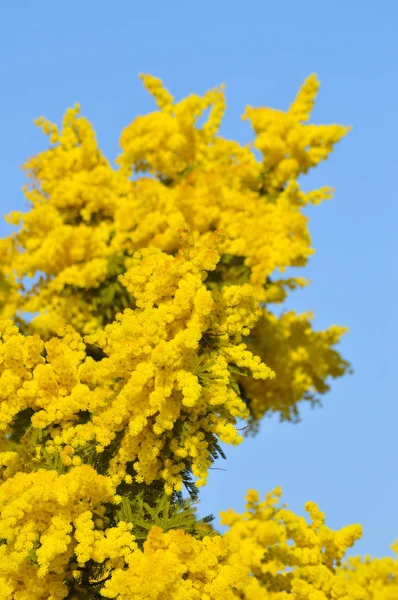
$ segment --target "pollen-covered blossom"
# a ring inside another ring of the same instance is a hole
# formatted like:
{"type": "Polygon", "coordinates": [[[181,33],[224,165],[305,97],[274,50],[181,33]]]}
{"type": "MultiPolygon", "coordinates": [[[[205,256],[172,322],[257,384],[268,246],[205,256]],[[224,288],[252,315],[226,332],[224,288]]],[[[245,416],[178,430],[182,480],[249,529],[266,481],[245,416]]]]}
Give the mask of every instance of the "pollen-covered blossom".
{"type": "Polygon", "coordinates": [[[305,173],[320,162],[326,159],[336,143],[346,134],[348,128],[337,125],[321,125],[305,124],[309,119],[319,85],[316,78],[313,74],[304,83],[295,100],[287,112],[266,108],[257,108],[247,107],[244,117],[249,119],[256,134],[255,147],[263,154],[263,163],[267,185],[272,189],[282,188],[288,181],[297,179],[300,174],[305,173]]]}
{"type": "Polygon", "coordinates": [[[31,473],[17,473],[0,486],[0,537],[3,543],[0,547],[0,598],[57,599],[66,598],[68,591],[67,584],[74,579],[72,564],[76,562],[75,575],[90,559],[102,563],[107,559],[109,568],[124,564],[124,560],[136,547],[128,525],[121,523],[115,530],[99,529],[95,526],[95,512],[102,513],[105,503],[118,502],[110,479],[100,475],[88,465],[74,468],[64,475],[59,476],[54,470],[41,470],[31,473]]]}
{"type": "Polygon", "coordinates": [[[248,490],[246,508],[242,515],[231,510],[221,513],[222,524],[230,526],[226,534],[199,541],[181,532],[162,533],[158,528],[153,528],[142,551],[133,552],[127,560],[128,568],[115,570],[102,592],[105,597],[132,600],[141,596],[153,600],[159,600],[166,597],[171,600],[190,600],[240,598],[246,600],[284,600],[292,596],[297,600],[394,600],[398,584],[398,560],[392,558],[376,559],[344,558],[347,551],[361,535],[361,526],[353,525],[334,531],[325,525],[325,516],[312,501],[305,506],[310,521],[277,504],[282,491],[277,489],[260,502],[258,492],[248,490]]]}
{"type": "Polygon", "coordinates": [[[0,599],[59,600],[67,599],[70,590],[83,591],[85,572],[90,575],[85,581],[103,597],[130,600],[146,598],[150,600],[233,600],[284,600],[292,596],[298,600],[393,600],[397,587],[398,561],[392,558],[374,559],[344,558],[346,552],[361,535],[361,526],[354,525],[335,531],[325,525],[325,516],[312,501],[306,504],[309,521],[278,504],[280,489],[270,493],[261,503],[257,492],[249,489],[245,511],[241,514],[230,510],[221,514],[223,524],[230,528],[224,535],[206,536],[200,540],[180,530],[163,531],[158,525],[151,528],[142,549],[135,543],[130,524],[122,521],[116,526],[106,527],[105,504],[118,502],[109,478],[98,475],[92,468],[86,466],[72,469],[67,475],[58,476],[54,471],[39,471],[34,474],[18,474],[0,487],[0,535],[7,543],[0,546],[0,599]],[[94,576],[86,569],[89,564],[96,565],[100,575],[94,576]]]}
{"type": "Polygon", "coordinates": [[[91,336],[86,337],[86,342],[101,348],[105,356],[98,361],[86,356],[84,340],[69,326],[60,330],[59,335],[43,343],[38,335],[24,336],[10,322],[2,321],[3,337],[0,353],[4,358],[0,366],[3,402],[0,406],[0,428],[6,431],[12,427],[14,417],[23,410],[31,409],[31,427],[48,432],[47,449],[53,450],[52,441],[66,466],[84,461],[90,443],[101,454],[117,441],[108,471],[116,484],[124,480],[128,463],[134,467],[136,481],[148,484],[157,479],[164,480],[167,490],[180,489],[187,469],[197,478],[197,485],[204,485],[212,459],[212,448],[215,439],[234,446],[242,440],[235,426],[237,418],[244,419],[250,416],[234,381],[234,370],[241,368],[257,380],[274,377],[273,371],[253,355],[242,340],[254,325],[259,313],[250,285],[228,286],[212,292],[205,285],[207,272],[214,270],[219,258],[216,248],[218,237],[209,238],[206,244],[195,245],[188,236],[176,258],[154,248],[141,251],[131,259],[130,267],[121,280],[136,300],[136,307],[118,314],[115,321],[91,336]],[[79,421],[83,410],[91,414],[84,424],[79,421]]]}
{"type": "Polygon", "coordinates": [[[374,558],[367,556],[365,558],[357,557],[350,557],[339,570],[341,578],[349,581],[352,589],[358,590],[358,598],[366,600],[395,600],[398,596],[398,541],[391,546],[395,555],[394,557],[374,558]],[[359,596],[359,589],[365,588],[367,594],[362,597],[359,596]]]}
{"type": "Polygon", "coordinates": [[[245,391],[250,403],[252,420],[259,420],[267,413],[274,411],[278,407],[282,419],[294,419],[298,417],[298,403],[303,398],[313,403],[317,402],[320,395],[326,393],[330,388],[326,382],[328,378],[341,376],[348,370],[349,365],[334,348],[347,329],[336,325],[319,332],[312,329],[311,322],[313,317],[312,313],[297,314],[293,311],[288,311],[277,317],[263,308],[262,314],[251,332],[248,347],[256,356],[270,366],[276,373],[274,378],[265,382],[255,379],[245,377],[245,391]]]}
{"type": "Polygon", "coordinates": [[[59,439],[73,446],[78,452],[81,445],[93,438],[101,451],[113,441],[118,431],[122,433],[120,445],[110,463],[109,472],[117,482],[124,478],[127,463],[133,463],[137,481],[148,483],[159,477],[165,481],[168,489],[181,489],[183,472],[190,467],[198,485],[204,484],[211,461],[211,440],[213,434],[225,443],[238,444],[241,438],[234,426],[237,418],[247,418],[248,413],[244,403],[234,388],[231,367],[243,365],[254,378],[270,378],[274,373],[249,351],[241,340],[243,334],[247,334],[256,320],[256,304],[248,286],[225,287],[221,292],[212,292],[203,284],[207,274],[202,265],[210,270],[214,269],[219,257],[214,247],[187,247],[175,258],[156,249],[144,250],[133,258],[129,269],[121,280],[136,299],[136,310],[127,309],[102,331],[88,337],[87,341],[100,347],[107,356],[98,362],[88,358],[80,369],[80,377],[94,386],[106,381],[114,382],[110,387],[114,392],[103,406],[98,406],[89,423],[65,428],[59,439]],[[226,317],[219,318],[222,311],[226,317]]]}
{"type": "Polygon", "coordinates": [[[331,187],[302,192],[297,178],[326,158],[348,128],[337,125],[315,125],[309,122],[319,83],[314,75],[307,79],[287,111],[248,107],[246,113],[256,136],[246,147],[218,135],[226,104],[223,86],[177,102],[158,78],[144,74],[142,81],[155,100],[159,110],[136,119],[122,131],[116,169],[103,156],[90,123],[82,116],[78,105],[66,112],[61,128],[41,117],[37,122],[49,139],[50,147],[26,162],[28,211],[7,217],[17,230],[0,243],[0,600],[58,600],[114,598],[120,600],[395,600],[398,596],[398,559],[344,558],[362,531],[357,524],[335,531],[326,526],[324,515],[312,501],[306,505],[309,521],[279,505],[279,488],[260,502],[257,492],[249,490],[245,512],[226,511],[221,517],[229,531],[219,536],[208,518],[198,519],[194,510],[199,486],[204,485],[211,465],[224,452],[220,444],[236,445],[242,441],[237,421],[248,421],[252,432],[266,413],[279,413],[282,419],[297,419],[301,400],[315,401],[329,389],[329,377],[340,377],[350,368],[335,348],[345,329],[335,325],[322,332],[312,329],[312,315],[283,311],[276,317],[272,306],[283,303],[290,292],[309,283],[302,277],[284,275],[285,269],[304,266],[313,252],[304,207],[332,197],[331,187]]]}
{"type": "MultiPolygon", "coordinates": [[[[286,505],[277,505],[282,491],[278,487],[261,502],[256,490],[249,490],[246,499],[246,509],[241,515],[231,510],[221,513],[221,522],[230,527],[223,537],[231,554],[240,566],[245,565],[250,571],[251,576],[245,585],[241,598],[248,600],[284,600],[292,597],[298,600],[396,600],[398,588],[398,559],[389,557],[378,559],[356,557],[347,559],[344,555],[361,535],[361,526],[351,525],[336,531],[330,529],[325,523],[325,516],[314,502],[308,502],[305,507],[309,517],[309,521],[287,509],[286,505]]],[[[397,550],[398,543],[392,548],[397,550]]]]}
{"type": "MultiPolygon", "coordinates": [[[[331,197],[331,189],[326,186],[310,192],[299,190],[298,175],[325,158],[345,131],[345,127],[308,125],[319,83],[313,75],[304,84],[287,113],[264,108],[247,110],[256,134],[253,144],[245,146],[219,136],[219,129],[226,105],[223,87],[209,91],[202,97],[193,94],[177,102],[157,78],[143,74],[142,82],[157,102],[158,111],[137,118],[124,129],[120,138],[121,152],[116,170],[106,159],[97,144],[94,130],[77,105],[66,112],[60,128],[41,117],[37,123],[49,138],[50,147],[28,161],[25,166],[31,185],[24,190],[31,209],[25,213],[12,213],[7,219],[20,228],[1,243],[0,310],[5,317],[15,317],[24,332],[38,332],[46,340],[64,325],[71,325],[81,334],[90,334],[114,320],[117,313],[135,306],[134,294],[121,285],[118,275],[125,273],[135,251],[153,246],[174,257],[180,246],[180,231],[188,226],[195,240],[205,242],[217,228],[224,233],[219,246],[220,260],[204,284],[211,290],[227,285],[248,283],[253,286],[250,293],[268,306],[282,302],[290,291],[307,283],[302,277],[280,276],[287,267],[303,267],[313,251],[308,230],[308,218],[302,213],[302,207],[331,197]],[[258,161],[253,151],[254,146],[263,150],[263,161],[258,161]],[[22,315],[33,314],[30,322],[22,322],[22,315]],[[27,278],[34,278],[34,284],[26,286],[27,278]]],[[[281,413],[283,417],[296,414],[304,393],[294,393],[294,403],[284,404],[285,395],[277,398],[268,392],[267,410],[281,413]]],[[[345,369],[335,370],[332,364],[325,364],[323,379],[317,387],[326,390],[325,377],[342,375],[345,369]]],[[[273,351],[273,359],[284,372],[297,366],[273,351]]],[[[250,393],[246,393],[252,418],[264,414],[250,393]]],[[[336,350],[323,353],[327,361],[336,350]]],[[[243,377],[240,386],[245,389],[246,381],[243,377]]],[[[292,377],[300,378],[300,369],[292,377]]]]}
{"type": "MultiPolygon", "coordinates": [[[[338,600],[362,600],[367,596],[351,594],[354,587],[342,577],[337,570],[346,552],[361,535],[361,526],[352,525],[336,531],[329,529],[325,524],[325,516],[313,502],[307,503],[306,509],[310,517],[310,524],[305,518],[296,515],[285,507],[277,505],[281,492],[278,488],[272,493],[268,494],[264,502],[260,502],[257,492],[250,490],[247,495],[246,511],[240,515],[231,510],[221,514],[223,524],[231,527],[224,536],[231,552],[239,555],[240,563],[247,565],[253,576],[245,589],[244,598],[248,600],[283,600],[289,592],[298,600],[338,600]]],[[[366,590],[362,588],[361,593],[365,594],[366,590]]]]}
{"type": "Polygon", "coordinates": [[[248,580],[248,569],[243,565],[239,565],[230,554],[227,543],[221,536],[207,537],[202,541],[197,540],[181,531],[162,532],[160,528],[154,527],[151,531],[142,551],[133,552],[127,560],[128,569],[116,569],[102,591],[102,595],[107,598],[117,598],[121,600],[132,600],[143,598],[154,600],[166,599],[171,600],[234,600],[242,597],[239,592],[243,589],[248,580]]]}

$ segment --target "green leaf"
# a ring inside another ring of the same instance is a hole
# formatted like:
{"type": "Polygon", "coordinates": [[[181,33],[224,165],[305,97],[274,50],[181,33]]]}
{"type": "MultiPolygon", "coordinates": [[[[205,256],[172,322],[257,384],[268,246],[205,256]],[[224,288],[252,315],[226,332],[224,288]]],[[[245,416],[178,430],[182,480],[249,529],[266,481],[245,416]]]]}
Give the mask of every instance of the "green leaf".
{"type": "Polygon", "coordinates": [[[242,376],[249,376],[250,374],[250,372],[246,369],[239,367],[233,363],[230,363],[228,366],[229,371],[233,373],[235,373],[242,376]]]}
{"type": "Polygon", "coordinates": [[[27,408],[18,413],[15,417],[11,425],[12,432],[9,437],[10,441],[19,443],[27,431],[31,426],[31,418],[34,413],[33,409],[27,408]]]}
{"type": "Polygon", "coordinates": [[[240,396],[240,391],[239,387],[237,383],[233,377],[230,377],[229,384],[228,384],[231,389],[239,396],[240,396]]]}
{"type": "Polygon", "coordinates": [[[133,498],[127,496],[123,497],[121,505],[116,516],[117,521],[125,521],[130,522],[133,526],[132,532],[136,539],[142,541],[146,539],[149,531],[154,526],[159,526],[165,531],[176,529],[180,529],[195,536],[200,538],[209,533],[209,532],[199,526],[210,523],[214,517],[209,515],[203,519],[198,520],[196,517],[196,506],[197,502],[190,499],[176,499],[169,495],[163,492],[151,504],[144,500],[144,491],[133,498]]]}

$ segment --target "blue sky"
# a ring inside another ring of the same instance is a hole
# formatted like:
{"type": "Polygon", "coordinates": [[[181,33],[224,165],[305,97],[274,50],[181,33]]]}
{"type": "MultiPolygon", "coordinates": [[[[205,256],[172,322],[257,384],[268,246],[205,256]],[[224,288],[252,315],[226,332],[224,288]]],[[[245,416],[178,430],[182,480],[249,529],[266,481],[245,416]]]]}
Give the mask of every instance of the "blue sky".
{"type": "MultiPolygon", "coordinates": [[[[340,349],[353,364],[356,373],[337,382],[325,398],[323,409],[303,409],[300,425],[280,424],[274,419],[263,420],[260,435],[227,452],[226,471],[212,471],[208,486],[202,491],[201,514],[232,507],[241,510],[246,489],[253,486],[263,494],[280,484],[290,508],[302,512],[306,500],[318,501],[332,528],[359,521],[364,527],[364,538],[356,545],[357,553],[379,555],[390,553],[389,545],[398,535],[397,427],[398,413],[395,373],[398,341],[396,309],[397,209],[396,205],[398,72],[396,30],[398,19],[398,3],[391,1],[338,1],[327,3],[310,0],[277,2],[257,1],[148,2],[73,0],[62,2],[28,1],[3,4],[0,28],[0,126],[1,213],[25,207],[21,189],[24,181],[20,166],[26,158],[45,148],[46,141],[31,121],[42,114],[58,123],[65,109],[79,100],[84,114],[94,123],[102,148],[111,160],[117,155],[119,131],[137,115],[151,111],[154,105],[136,77],[145,71],[162,78],[177,99],[191,92],[200,93],[225,81],[228,104],[222,134],[246,142],[252,138],[248,124],[239,120],[246,104],[286,109],[304,78],[313,71],[321,78],[321,91],[313,116],[315,122],[335,122],[353,125],[353,131],[340,143],[332,157],[305,179],[305,188],[329,184],[337,190],[333,200],[310,210],[312,240],[317,252],[305,270],[313,285],[295,294],[290,304],[299,311],[314,310],[319,329],[335,323],[351,327],[340,349]]],[[[0,223],[0,235],[6,235],[7,225],[0,223]]]]}

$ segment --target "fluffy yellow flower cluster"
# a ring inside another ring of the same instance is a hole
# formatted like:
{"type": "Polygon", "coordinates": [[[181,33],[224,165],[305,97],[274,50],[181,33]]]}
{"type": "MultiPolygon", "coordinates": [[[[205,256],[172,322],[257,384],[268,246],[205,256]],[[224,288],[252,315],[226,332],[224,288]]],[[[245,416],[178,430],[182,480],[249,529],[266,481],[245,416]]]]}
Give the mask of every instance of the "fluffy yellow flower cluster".
{"type": "Polygon", "coordinates": [[[347,583],[338,569],[346,551],[361,535],[361,527],[355,525],[347,527],[335,532],[329,529],[324,523],[324,515],[313,502],[307,503],[306,509],[312,519],[309,525],[304,517],[297,516],[286,508],[276,506],[281,491],[278,489],[269,494],[264,502],[259,502],[258,494],[250,489],[247,496],[246,512],[241,515],[235,513],[231,510],[221,514],[222,522],[231,527],[223,538],[228,542],[231,552],[239,554],[241,564],[246,564],[253,576],[244,591],[244,597],[248,600],[283,600],[288,593],[298,600],[324,600],[331,599],[360,600],[366,597],[357,594],[354,584],[347,583]]]}
{"type": "Polygon", "coordinates": [[[249,119],[256,134],[255,147],[262,152],[266,184],[272,189],[282,188],[289,180],[295,180],[302,173],[307,173],[309,169],[326,159],[336,143],[346,134],[348,128],[334,125],[309,125],[303,124],[309,120],[319,85],[317,78],[313,75],[306,80],[299,93],[287,112],[279,111],[267,108],[257,108],[247,107],[244,118],[249,119]]]}
{"type": "MultiPolygon", "coordinates": [[[[66,112],[61,128],[41,118],[36,122],[49,137],[51,147],[27,162],[26,170],[32,184],[24,191],[31,207],[28,213],[12,213],[7,219],[21,228],[0,246],[4,266],[0,287],[0,309],[7,318],[16,315],[23,332],[39,332],[44,339],[50,337],[63,325],[70,324],[82,334],[90,334],[114,320],[117,313],[135,306],[134,292],[125,290],[118,277],[126,271],[135,252],[145,247],[155,247],[174,256],[180,247],[180,230],[188,226],[195,241],[206,243],[215,230],[223,231],[219,246],[220,260],[205,282],[209,289],[250,282],[257,301],[270,305],[283,301],[289,291],[307,283],[302,277],[279,278],[274,274],[289,267],[303,266],[312,252],[306,217],[301,210],[306,203],[317,203],[331,196],[330,187],[304,193],[297,182],[298,176],[325,158],[346,129],[336,125],[320,126],[306,124],[319,86],[313,75],[304,83],[296,99],[286,113],[265,109],[246,109],[256,134],[253,144],[245,146],[221,137],[218,132],[226,106],[223,88],[212,90],[201,97],[193,94],[177,103],[158,79],[145,74],[143,83],[156,100],[159,110],[137,118],[123,131],[120,141],[122,152],[117,161],[119,169],[113,168],[99,150],[91,124],[79,112],[78,105],[66,112]],[[263,161],[256,160],[254,147],[262,148],[263,161]],[[20,320],[26,313],[34,316],[27,323],[20,320]],[[35,279],[25,290],[28,278],[35,279]]],[[[267,410],[280,412],[283,418],[297,414],[297,404],[315,392],[322,393],[328,389],[324,378],[345,373],[346,363],[340,359],[340,368],[335,368],[332,346],[339,338],[324,332],[324,342],[333,339],[323,353],[322,381],[298,383],[290,397],[268,393],[266,405],[260,408],[252,393],[246,393],[252,418],[258,418],[267,410]]],[[[259,355],[267,365],[273,360],[282,373],[292,369],[293,380],[299,382],[302,374],[298,362],[284,359],[294,352],[287,336],[283,354],[259,355]]],[[[275,322],[276,328],[285,329],[284,323],[275,322]]],[[[246,389],[246,379],[241,379],[240,386],[246,389]]],[[[317,334],[309,330],[308,337],[316,338],[317,334]]],[[[277,372],[278,387],[284,386],[277,372]]]]}
{"type": "Polygon", "coordinates": [[[342,376],[349,367],[334,348],[345,328],[334,326],[318,333],[311,328],[311,314],[272,314],[272,304],[283,302],[289,292],[307,283],[304,279],[276,277],[288,267],[303,266],[312,252],[303,206],[330,197],[330,188],[303,193],[296,179],[326,157],[347,128],[307,125],[318,87],[316,77],[310,76],[287,112],[248,108],[246,112],[256,134],[253,144],[245,147],[217,135],[226,106],[222,88],[176,102],[158,79],[143,75],[144,84],[156,100],[159,111],[137,118],[123,131],[117,170],[112,167],[99,150],[91,124],[74,108],[67,111],[61,129],[42,118],[37,123],[49,137],[51,146],[25,165],[33,184],[24,191],[31,207],[27,214],[12,213],[8,220],[21,228],[0,244],[0,600],[58,600],[115,598],[125,600],[391,600],[398,595],[398,560],[342,559],[361,533],[359,525],[331,531],[315,503],[306,504],[311,523],[278,504],[280,489],[260,501],[257,493],[249,490],[245,513],[224,512],[221,520],[230,528],[222,537],[209,525],[211,518],[196,520],[193,503],[213,461],[223,453],[220,443],[239,444],[238,419],[254,425],[268,412],[278,412],[283,419],[298,418],[298,405],[303,398],[314,402],[329,389],[328,378],[342,376]],[[184,484],[193,500],[181,497],[184,484]],[[255,159],[254,148],[262,152],[262,161],[255,159]]]}
{"type": "MultiPolygon", "coordinates": [[[[299,417],[297,407],[300,400],[304,398],[314,404],[318,402],[316,394],[323,394],[329,390],[327,378],[343,376],[350,366],[333,347],[347,330],[345,327],[333,326],[324,331],[314,331],[311,326],[312,313],[298,315],[293,311],[289,311],[278,317],[263,308],[262,314],[251,332],[248,347],[254,354],[259,356],[276,372],[276,377],[266,382],[244,378],[244,388],[251,407],[251,419],[254,424],[266,414],[278,408],[282,420],[293,420],[299,417]]],[[[243,379],[238,377],[239,383],[243,379]]]]}
{"type": "Polygon", "coordinates": [[[104,515],[106,503],[117,503],[118,499],[109,478],[100,475],[88,465],[73,468],[69,473],[59,476],[52,470],[40,470],[34,473],[18,473],[0,486],[0,535],[2,542],[0,546],[0,598],[5,600],[10,598],[43,599],[59,599],[67,597],[69,583],[79,581],[83,575],[86,563],[90,560],[100,563],[106,562],[106,569],[116,568],[124,564],[124,558],[136,548],[128,523],[121,523],[115,528],[98,528],[104,515]]]}
{"type": "Polygon", "coordinates": [[[44,344],[37,334],[24,337],[10,321],[0,320],[0,367],[3,399],[0,410],[0,429],[7,432],[20,412],[30,410],[32,428],[47,433],[46,450],[60,453],[64,465],[79,464],[91,446],[100,455],[113,443],[117,443],[107,471],[116,485],[124,481],[129,463],[133,467],[135,481],[149,483],[162,478],[168,491],[182,488],[183,474],[189,469],[198,480],[196,485],[204,485],[212,459],[212,444],[216,438],[227,444],[238,444],[242,439],[235,428],[236,420],[248,418],[248,411],[240,396],[233,372],[242,368],[255,380],[271,378],[274,373],[247,349],[242,337],[248,335],[258,316],[258,310],[250,284],[225,286],[219,290],[210,291],[204,286],[208,271],[214,270],[219,259],[216,249],[217,237],[196,247],[188,236],[176,258],[155,248],[143,250],[133,257],[129,268],[121,280],[135,299],[137,307],[118,314],[115,321],[84,340],[103,351],[103,358],[97,361],[86,355],[83,339],[69,325],[44,344]],[[88,415],[85,423],[80,422],[84,412],[88,415]]]}
{"type": "Polygon", "coordinates": [[[341,576],[345,579],[350,582],[353,588],[359,590],[357,595],[360,599],[369,600],[395,600],[398,596],[398,544],[397,542],[391,546],[395,554],[395,558],[387,557],[379,559],[368,557],[364,559],[357,557],[350,558],[347,562],[341,569],[341,576]],[[358,595],[361,588],[367,591],[362,596],[358,595]]]}
{"type": "Polygon", "coordinates": [[[258,492],[249,489],[246,499],[246,510],[242,515],[230,510],[221,514],[222,522],[230,528],[223,537],[232,556],[240,566],[244,565],[250,570],[250,577],[244,585],[240,598],[247,600],[286,600],[291,597],[300,600],[392,600],[397,597],[398,585],[398,543],[393,547],[397,554],[397,558],[372,559],[368,557],[364,560],[357,557],[344,560],[345,553],[362,534],[360,525],[353,525],[334,531],[325,525],[325,516],[313,502],[308,502],[305,507],[311,522],[287,509],[286,505],[277,506],[282,491],[278,488],[269,494],[264,501],[260,502],[258,492]]]}
{"type": "Polygon", "coordinates": [[[233,600],[283,600],[293,596],[297,600],[389,600],[396,597],[398,561],[391,558],[362,561],[355,557],[343,563],[345,553],[361,535],[361,528],[356,524],[334,532],[324,524],[324,514],[311,501],[306,506],[310,522],[278,504],[280,489],[275,490],[260,503],[257,492],[249,489],[245,513],[239,515],[231,510],[221,514],[222,522],[230,527],[224,535],[207,536],[201,541],[180,530],[162,531],[161,527],[152,527],[142,548],[137,546],[129,523],[121,522],[116,526],[107,526],[109,519],[106,506],[119,503],[108,478],[99,475],[89,466],[73,468],[68,474],[59,476],[50,470],[29,474],[19,474],[2,486],[0,492],[0,534],[4,541],[0,548],[0,599],[53,600],[81,597],[85,582],[93,597],[117,598],[121,600],[233,600]],[[87,571],[87,564],[95,567],[96,575],[87,571]]]}
{"type": "Polygon", "coordinates": [[[173,600],[234,600],[242,597],[239,592],[243,590],[248,580],[248,569],[239,563],[229,550],[228,544],[221,536],[207,537],[202,541],[197,540],[181,531],[162,532],[161,528],[153,527],[142,551],[133,552],[127,560],[128,569],[116,569],[102,591],[102,595],[107,598],[117,598],[121,600],[134,600],[141,598],[152,600],[168,599],[173,600]]]}

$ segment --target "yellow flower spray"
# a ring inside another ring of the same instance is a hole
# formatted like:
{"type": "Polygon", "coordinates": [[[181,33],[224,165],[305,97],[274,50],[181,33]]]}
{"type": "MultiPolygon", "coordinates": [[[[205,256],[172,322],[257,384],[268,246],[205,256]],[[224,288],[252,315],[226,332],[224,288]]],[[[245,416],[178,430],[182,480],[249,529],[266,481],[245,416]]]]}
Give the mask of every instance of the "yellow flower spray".
{"type": "Polygon", "coordinates": [[[308,124],[319,85],[315,75],[308,78],[287,111],[247,107],[244,115],[254,130],[254,141],[246,147],[218,135],[226,105],[224,86],[177,102],[157,78],[143,74],[142,81],[155,100],[159,110],[137,118],[122,131],[116,169],[100,151],[93,128],[77,106],[67,111],[60,128],[41,117],[36,123],[49,138],[49,148],[28,161],[25,167],[29,182],[24,191],[30,207],[26,213],[12,213],[6,218],[19,229],[0,243],[0,600],[59,600],[77,598],[132,600],[288,600],[391,600],[398,597],[397,559],[343,559],[361,532],[359,525],[331,531],[316,504],[306,504],[309,522],[279,504],[280,489],[260,501],[257,493],[250,489],[243,514],[226,511],[221,521],[230,528],[221,536],[207,518],[200,520],[195,515],[198,488],[205,484],[211,464],[224,453],[222,446],[242,443],[241,421],[256,429],[265,414],[278,413],[282,419],[297,419],[302,400],[314,402],[330,388],[329,378],[342,376],[350,368],[335,347],[345,329],[334,325],[323,332],[312,329],[312,315],[286,312],[277,318],[272,309],[307,280],[283,275],[288,267],[303,267],[313,252],[304,207],[332,197],[330,187],[303,193],[297,179],[328,156],[347,129],[339,125],[308,124]]]}

